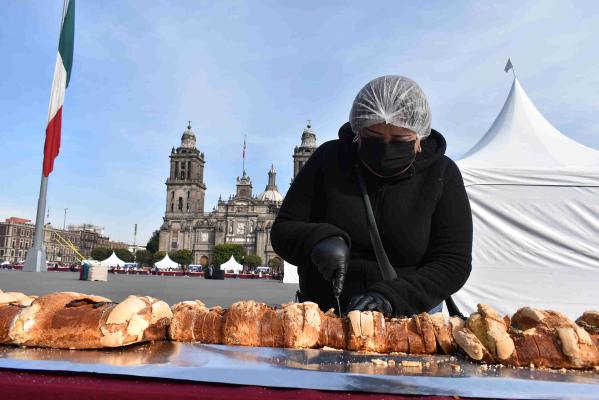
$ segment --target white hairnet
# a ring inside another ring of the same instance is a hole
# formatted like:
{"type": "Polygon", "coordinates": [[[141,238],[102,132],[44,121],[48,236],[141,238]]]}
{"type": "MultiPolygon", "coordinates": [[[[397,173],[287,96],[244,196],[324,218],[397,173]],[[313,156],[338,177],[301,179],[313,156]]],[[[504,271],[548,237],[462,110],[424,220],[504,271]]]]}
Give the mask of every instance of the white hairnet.
{"type": "Polygon", "coordinates": [[[350,122],[353,132],[358,133],[362,129],[380,123],[384,123],[408,129],[416,133],[419,138],[425,138],[430,135],[431,125],[431,114],[428,102],[425,95],[417,83],[410,79],[399,75],[387,75],[372,80],[362,88],[354,100],[350,114],[350,122]]]}

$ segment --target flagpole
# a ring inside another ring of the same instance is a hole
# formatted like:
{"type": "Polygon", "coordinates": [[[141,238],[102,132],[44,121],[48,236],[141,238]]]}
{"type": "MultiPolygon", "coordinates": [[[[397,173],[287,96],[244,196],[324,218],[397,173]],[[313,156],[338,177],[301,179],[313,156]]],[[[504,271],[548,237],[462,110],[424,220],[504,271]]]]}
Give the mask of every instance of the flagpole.
{"type": "Polygon", "coordinates": [[[44,244],[44,215],[46,207],[48,177],[44,176],[42,172],[36,220],[34,239],[32,247],[28,250],[23,271],[32,272],[42,272],[47,271],[46,258],[44,244]]]}
{"type": "MultiPolygon", "coordinates": [[[[35,232],[32,247],[28,250],[23,271],[32,272],[47,272],[46,257],[44,246],[44,215],[46,207],[48,180],[48,176],[45,176],[45,171],[42,169],[40,188],[36,218],[35,232]]],[[[67,12],[68,0],[63,0],[63,7],[59,35],[59,43],[65,18],[67,12]]],[[[55,75],[56,73],[56,65],[55,67],[55,75]]],[[[54,82],[53,86],[52,90],[54,90],[54,82]]],[[[44,153],[44,159],[46,156],[44,153]]]]}

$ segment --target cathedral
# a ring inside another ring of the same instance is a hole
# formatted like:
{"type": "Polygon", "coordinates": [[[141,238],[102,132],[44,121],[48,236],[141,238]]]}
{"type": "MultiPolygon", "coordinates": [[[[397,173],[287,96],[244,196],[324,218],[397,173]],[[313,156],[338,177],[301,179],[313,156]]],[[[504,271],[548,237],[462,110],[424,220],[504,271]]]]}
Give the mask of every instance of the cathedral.
{"type": "MultiPolygon", "coordinates": [[[[204,201],[207,188],[204,182],[205,155],[196,147],[196,137],[190,123],[182,134],[180,147],[172,149],[170,156],[170,174],[166,182],[166,204],[164,221],[160,229],[159,242],[159,251],[172,251],[187,249],[192,251],[194,264],[208,265],[213,262],[213,250],[216,244],[233,243],[245,246],[246,254],[259,255],[266,266],[272,258],[278,257],[270,244],[270,231],[283,199],[276,183],[276,172],[273,165],[268,172],[268,183],[264,191],[258,195],[254,195],[251,180],[244,169],[241,176],[236,178],[236,192],[225,201],[220,197],[212,212],[204,212],[204,201]]],[[[293,156],[294,170],[294,178],[316,148],[316,136],[309,122],[302,134],[301,145],[295,147],[293,156]]]]}

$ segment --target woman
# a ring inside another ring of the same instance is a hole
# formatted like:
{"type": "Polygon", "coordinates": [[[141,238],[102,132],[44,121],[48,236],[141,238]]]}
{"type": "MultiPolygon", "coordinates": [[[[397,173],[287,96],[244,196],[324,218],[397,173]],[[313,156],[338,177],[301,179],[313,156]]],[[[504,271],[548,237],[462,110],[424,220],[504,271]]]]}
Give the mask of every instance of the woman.
{"type": "Polygon", "coordinates": [[[341,310],[378,310],[388,316],[410,315],[433,309],[464,285],[471,270],[472,226],[471,212],[461,175],[456,164],[445,155],[446,143],[442,135],[431,128],[431,114],[425,94],[413,80],[399,76],[383,76],[372,81],[362,88],[355,99],[350,114],[350,120],[339,129],[339,139],[326,142],[317,149],[295,178],[285,198],[271,232],[271,240],[274,250],[285,259],[298,266],[301,301],[314,301],[324,310],[337,307],[335,295],[340,294],[341,310]],[[362,175],[385,252],[398,278],[391,280],[383,280],[371,240],[366,211],[359,185],[358,174],[362,175]]]}

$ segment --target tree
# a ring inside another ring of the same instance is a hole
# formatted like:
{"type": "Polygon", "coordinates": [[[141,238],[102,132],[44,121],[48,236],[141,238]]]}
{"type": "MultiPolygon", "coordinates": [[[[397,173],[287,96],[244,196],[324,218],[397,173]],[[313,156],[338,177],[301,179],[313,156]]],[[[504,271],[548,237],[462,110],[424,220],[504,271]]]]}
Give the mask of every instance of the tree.
{"type": "Polygon", "coordinates": [[[128,263],[133,262],[134,259],[132,251],[131,253],[128,249],[120,248],[116,248],[118,249],[114,249],[114,251],[117,257],[118,257],[122,260],[128,263]]]}
{"type": "Polygon", "coordinates": [[[135,254],[135,261],[141,265],[151,265],[153,261],[153,254],[150,252],[146,250],[137,250],[135,254]]]}
{"type": "Polygon", "coordinates": [[[172,252],[169,253],[169,257],[174,261],[183,266],[187,266],[193,262],[193,255],[191,250],[181,249],[183,250],[179,250],[172,252]]]}
{"type": "Polygon", "coordinates": [[[161,260],[166,256],[166,252],[164,251],[158,251],[154,253],[153,257],[153,261],[156,262],[160,261],[161,260]]]}
{"type": "Polygon", "coordinates": [[[229,260],[232,255],[239,263],[241,259],[242,260],[245,254],[245,248],[238,244],[233,244],[230,243],[226,244],[219,244],[214,247],[214,261],[217,266],[219,266],[229,260]]]}
{"type": "Polygon", "coordinates": [[[157,252],[159,249],[159,230],[155,230],[147,243],[146,248],[146,250],[153,254],[157,252]]]}
{"type": "Polygon", "coordinates": [[[279,272],[281,271],[283,267],[283,263],[281,259],[279,257],[275,257],[271,259],[270,259],[268,263],[268,265],[270,268],[272,272],[279,272]]]}
{"type": "Polygon", "coordinates": [[[95,260],[100,261],[107,259],[112,254],[112,250],[106,247],[95,247],[91,252],[91,258],[95,260]]]}
{"type": "Polygon", "coordinates": [[[252,254],[245,256],[245,265],[252,269],[262,265],[262,260],[260,256],[252,254]]]}

